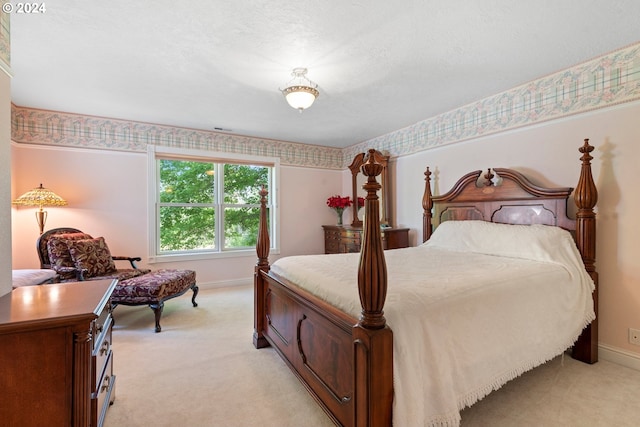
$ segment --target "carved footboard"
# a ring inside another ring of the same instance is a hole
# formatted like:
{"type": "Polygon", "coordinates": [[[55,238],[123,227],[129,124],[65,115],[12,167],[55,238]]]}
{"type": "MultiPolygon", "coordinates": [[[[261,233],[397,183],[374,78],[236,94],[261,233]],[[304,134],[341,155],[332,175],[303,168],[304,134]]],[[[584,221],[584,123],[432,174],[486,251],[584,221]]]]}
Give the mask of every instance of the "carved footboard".
{"type": "Polygon", "coordinates": [[[255,268],[254,283],[255,312],[253,341],[256,347],[273,346],[335,423],[346,426],[390,426],[393,395],[393,366],[392,335],[383,314],[387,280],[383,249],[380,234],[378,191],[380,187],[375,178],[381,171],[381,165],[375,162],[379,153],[371,149],[362,171],[369,178],[364,187],[367,192],[365,207],[366,219],[358,276],[358,283],[362,312],[360,319],[356,319],[325,303],[302,289],[270,272],[268,263],[269,245],[266,210],[266,191],[261,191],[262,203],[259,237],[257,246],[258,262],[255,268]]]}
{"type": "Polygon", "coordinates": [[[323,405],[334,422],[341,425],[351,425],[354,409],[354,359],[352,327],[357,320],[346,318],[334,309],[323,307],[321,302],[310,296],[303,296],[293,288],[287,286],[266,274],[262,274],[266,285],[265,302],[266,325],[263,333],[272,346],[276,349],[318,401],[323,405]]]}

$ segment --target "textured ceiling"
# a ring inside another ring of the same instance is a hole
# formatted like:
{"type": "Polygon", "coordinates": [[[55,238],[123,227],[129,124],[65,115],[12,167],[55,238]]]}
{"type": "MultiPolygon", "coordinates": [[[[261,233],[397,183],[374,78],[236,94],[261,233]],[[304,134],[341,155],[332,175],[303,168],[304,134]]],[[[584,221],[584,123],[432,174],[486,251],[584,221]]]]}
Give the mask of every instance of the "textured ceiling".
{"type": "Polygon", "coordinates": [[[11,14],[12,101],[18,106],[53,110],[209,130],[223,129],[234,134],[337,147],[348,146],[395,130],[639,41],[640,1],[636,0],[426,0],[404,1],[372,0],[273,0],[251,1],[194,0],[187,2],[113,0],[109,1],[59,0],[47,4],[45,14],[11,14]],[[278,89],[284,87],[294,67],[308,67],[308,77],[319,85],[320,96],[312,107],[301,114],[288,106],[278,89]]]}

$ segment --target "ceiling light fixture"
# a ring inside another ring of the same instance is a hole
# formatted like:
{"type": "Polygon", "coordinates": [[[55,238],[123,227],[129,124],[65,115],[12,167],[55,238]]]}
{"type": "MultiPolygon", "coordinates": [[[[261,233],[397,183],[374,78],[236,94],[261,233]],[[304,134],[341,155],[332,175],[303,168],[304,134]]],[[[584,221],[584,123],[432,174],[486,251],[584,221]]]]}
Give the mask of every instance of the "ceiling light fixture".
{"type": "Polygon", "coordinates": [[[314,83],[306,77],[307,68],[294,68],[291,74],[293,79],[287,83],[286,88],[281,90],[287,101],[290,106],[299,110],[302,114],[302,111],[310,107],[319,95],[319,91],[317,89],[317,84],[314,83]]]}

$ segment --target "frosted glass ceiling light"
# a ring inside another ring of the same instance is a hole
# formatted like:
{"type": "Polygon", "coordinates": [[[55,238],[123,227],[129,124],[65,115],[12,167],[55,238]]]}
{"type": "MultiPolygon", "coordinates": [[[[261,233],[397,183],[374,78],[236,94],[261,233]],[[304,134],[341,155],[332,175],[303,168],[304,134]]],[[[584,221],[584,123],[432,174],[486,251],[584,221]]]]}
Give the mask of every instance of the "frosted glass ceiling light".
{"type": "Polygon", "coordinates": [[[301,112],[310,107],[319,95],[316,84],[311,81],[306,77],[307,69],[305,68],[294,68],[291,74],[294,78],[286,84],[286,88],[281,91],[285,97],[289,105],[293,108],[297,109],[301,112]]]}

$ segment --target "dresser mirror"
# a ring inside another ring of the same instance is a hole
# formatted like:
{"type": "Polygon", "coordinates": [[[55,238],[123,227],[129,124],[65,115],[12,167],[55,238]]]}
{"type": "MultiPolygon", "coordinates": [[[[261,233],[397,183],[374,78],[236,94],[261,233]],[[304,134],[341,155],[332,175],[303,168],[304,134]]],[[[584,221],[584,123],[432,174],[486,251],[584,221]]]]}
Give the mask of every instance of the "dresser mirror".
{"type": "MultiPolygon", "coordinates": [[[[359,153],[354,158],[353,162],[349,166],[352,176],[352,191],[354,204],[352,206],[353,220],[351,225],[355,227],[362,227],[362,218],[359,217],[359,211],[365,212],[357,208],[356,203],[358,197],[365,197],[367,192],[362,188],[367,179],[361,171],[361,168],[365,161],[366,153],[359,153]]],[[[373,151],[376,162],[382,164],[383,168],[382,172],[377,179],[381,185],[381,189],[378,194],[380,201],[380,224],[386,226],[390,226],[389,209],[388,166],[389,156],[377,151],[373,151]]]]}

